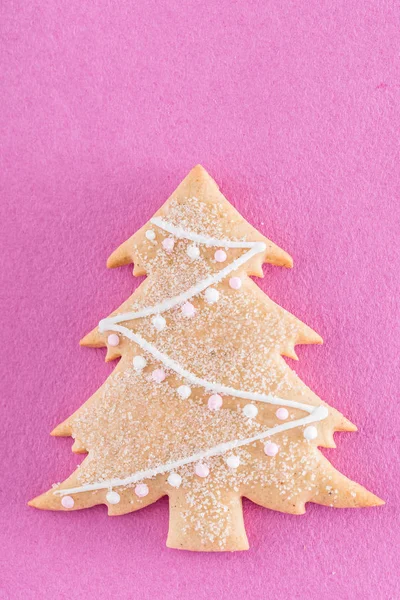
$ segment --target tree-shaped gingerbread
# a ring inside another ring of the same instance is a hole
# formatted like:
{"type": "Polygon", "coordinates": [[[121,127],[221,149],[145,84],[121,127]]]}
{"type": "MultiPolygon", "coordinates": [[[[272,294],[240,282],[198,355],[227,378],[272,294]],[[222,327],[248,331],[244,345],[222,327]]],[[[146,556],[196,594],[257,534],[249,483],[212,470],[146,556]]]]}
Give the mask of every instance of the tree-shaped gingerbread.
{"type": "Polygon", "coordinates": [[[381,500],[337,471],[317,448],[334,447],[333,434],[337,430],[355,431],[355,427],[335,409],[328,406],[303,383],[284,361],[283,356],[295,358],[295,344],[322,343],[320,336],[267,297],[249,276],[262,276],[262,263],[292,267],[291,257],[247,223],[222,195],[216,184],[200,165],[194,168],[153,218],[111,255],[107,266],[114,267],[134,262],[134,275],[148,275],[132,296],[81,341],[82,345],[107,347],[106,361],[120,358],[111,376],[85,404],[51,433],[56,436],[73,436],[73,452],[88,453],[79,468],[67,479],[29,503],[38,508],[68,511],[105,503],[111,516],[135,511],[168,495],[170,507],[169,547],[193,550],[242,550],[248,548],[242,513],[242,496],[266,508],[296,514],[304,513],[307,501],[334,507],[373,506],[383,504],[381,500]]]}

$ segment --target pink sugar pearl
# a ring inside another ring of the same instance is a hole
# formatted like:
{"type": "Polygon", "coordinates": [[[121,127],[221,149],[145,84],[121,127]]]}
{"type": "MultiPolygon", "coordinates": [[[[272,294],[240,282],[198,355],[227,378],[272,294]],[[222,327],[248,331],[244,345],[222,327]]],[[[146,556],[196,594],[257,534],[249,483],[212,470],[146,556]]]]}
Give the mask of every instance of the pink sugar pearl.
{"type": "Polygon", "coordinates": [[[215,260],[218,262],[223,262],[226,260],[227,256],[226,252],[222,250],[217,250],[214,255],[215,260]]]}
{"type": "Polygon", "coordinates": [[[156,369],[152,372],[152,378],[156,383],[160,383],[164,381],[166,377],[166,374],[164,370],[160,368],[156,369]]]}
{"type": "Polygon", "coordinates": [[[163,240],[162,245],[165,250],[169,252],[173,250],[174,246],[175,243],[173,238],[167,238],[163,240]]]}
{"type": "Polygon", "coordinates": [[[279,447],[276,443],[272,442],[267,442],[264,447],[264,451],[266,455],[272,457],[276,455],[279,451],[279,447]]]}
{"type": "Polygon", "coordinates": [[[119,341],[119,337],[117,334],[113,333],[114,334],[110,334],[107,339],[108,343],[110,346],[115,347],[119,345],[120,339],[119,341]]]}
{"type": "Polygon", "coordinates": [[[222,397],[218,394],[213,394],[208,400],[208,408],[211,410],[216,410],[220,409],[223,403],[222,397]]]}
{"type": "Polygon", "coordinates": [[[288,418],[289,414],[287,409],[285,408],[279,408],[275,413],[277,418],[281,420],[285,420],[288,418]]]}
{"type": "Polygon", "coordinates": [[[140,484],[136,485],[135,490],[134,489],[136,495],[141,498],[147,496],[149,492],[149,489],[147,485],[142,483],[143,484],[140,484]]]}
{"type": "Polygon", "coordinates": [[[194,305],[189,302],[186,302],[182,307],[181,309],[182,313],[185,317],[193,317],[196,311],[194,305]]]}
{"type": "Polygon", "coordinates": [[[242,285],[242,281],[240,277],[233,277],[229,279],[229,284],[232,289],[236,290],[240,289],[242,285]]]}
{"type": "Polygon", "coordinates": [[[65,496],[63,497],[62,498],[61,503],[64,508],[69,509],[73,508],[74,504],[74,499],[70,496],[65,496]]]}
{"type": "Polygon", "coordinates": [[[198,463],[195,467],[195,471],[196,475],[202,478],[204,478],[208,476],[210,471],[209,467],[205,464],[203,463],[198,463]]]}

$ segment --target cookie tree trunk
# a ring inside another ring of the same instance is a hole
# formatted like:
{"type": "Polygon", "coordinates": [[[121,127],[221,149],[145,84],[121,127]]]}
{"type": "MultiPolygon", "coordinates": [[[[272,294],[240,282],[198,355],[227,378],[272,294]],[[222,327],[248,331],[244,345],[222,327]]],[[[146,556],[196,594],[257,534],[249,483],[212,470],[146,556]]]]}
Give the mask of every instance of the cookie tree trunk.
{"type": "Polygon", "coordinates": [[[148,275],[132,296],[82,340],[83,346],[107,346],[106,360],[120,359],[113,373],[85,404],[53,431],[53,435],[74,437],[73,451],[89,454],[71,477],[30,502],[35,507],[66,511],[106,503],[109,514],[116,515],[137,510],[168,494],[170,503],[169,547],[193,550],[242,550],[248,547],[242,516],[242,496],[268,508],[301,515],[308,501],[335,507],[375,506],[383,501],[336,471],[318,450],[318,446],[334,447],[334,431],[355,431],[355,426],[311,391],[286,364],[283,355],[296,359],[295,345],[323,342],[317,333],[268,298],[249,277],[262,275],[262,263],[292,267],[291,257],[248,224],[220,193],[213,179],[198,165],[151,220],[112,254],[107,265],[113,267],[134,262],[134,275],[148,275]]]}
{"type": "Polygon", "coordinates": [[[223,489],[216,489],[207,499],[208,510],[205,518],[204,511],[204,489],[197,492],[197,502],[193,503],[188,501],[187,495],[183,489],[171,494],[169,498],[169,529],[167,541],[167,546],[171,548],[194,551],[220,551],[228,547],[232,550],[247,550],[249,546],[244,526],[242,504],[240,496],[232,496],[223,489]]]}

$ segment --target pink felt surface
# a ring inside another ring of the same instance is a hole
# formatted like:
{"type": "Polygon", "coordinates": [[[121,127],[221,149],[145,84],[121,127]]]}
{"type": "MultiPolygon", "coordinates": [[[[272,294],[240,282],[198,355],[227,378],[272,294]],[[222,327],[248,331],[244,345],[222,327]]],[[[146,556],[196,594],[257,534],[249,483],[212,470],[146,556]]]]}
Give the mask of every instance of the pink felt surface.
{"type": "Polygon", "coordinates": [[[2,313],[2,432],[0,597],[8,599],[88,598],[241,599],[394,599],[400,596],[395,557],[399,539],[398,432],[400,419],[398,397],[399,340],[398,317],[399,275],[399,7],[392,0],[221,1],[126,1],[27,0],[2,3],[1,175],[2,313]],[[310,324],[326,338],[324,347],[298,347],[300,361],[294,367],[316,392],[359,425],[360,433],[335,435],[339,447],[326,453],[337,467],[388,501],[385,507],[367,510],[335,510],[310,505],[306,517],[277,514],[245,502],[245,521],[252,549],[245,554],[189,554],[165,549],[169,510],[165,500],[127,517],[108,518],[104,507],[69,514],[42,512],[26,507],[26,501],[68,475],[80,459],[70,453],[71,440],[49,438],[49,431],[78,407],[102,383],[112,367],[103,363],[104,351],[79,348],[77,340],[130,294],[136,284],[129,268],[108,272],[104,264],[111,251],[145,222],[198,161],[208,169],[227,196],[248,220],[295,257],[294,271],[268,267],[260,285],[274,299],[310,324]]]}

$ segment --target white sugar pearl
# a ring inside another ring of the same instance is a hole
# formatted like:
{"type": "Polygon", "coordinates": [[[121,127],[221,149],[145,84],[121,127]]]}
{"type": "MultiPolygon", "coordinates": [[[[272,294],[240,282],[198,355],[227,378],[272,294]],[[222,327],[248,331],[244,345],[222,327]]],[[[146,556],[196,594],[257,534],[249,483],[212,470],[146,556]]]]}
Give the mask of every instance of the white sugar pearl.
{"type": "Polygon", "coordinates": [[[248,404],[244,406],[243,411],[244,415],[249,418],[254,418],[256,417],[258,413],[258,409],[255,405],[251,404],[248,404]]]}
{"type": "Polygon", "coordinates": [[[288,410],[285,408],[279,408],[278,410],[277,408],[276,414],[275,412],[277,418],[281,420],[285,420],[288,418],[289,414],[288,410]]]}
{"type": "Polygon", "coordinates": [[[191,259],[195,259],[199,258],[200,255],[200,251],[198,247],[194,245],[190,245],[187,249],[187,254],[191,259]]]}
{"type": "Polygon", "coordinates": [[[74,499],[70,496],[65,496],[61,498],[61,503],[63,507],[69,509],[73,508],[74,504],[74,499]]]}
{"type": "Polygon", "coordinates": [[[143,370],[147,363],[147,360],[142,356],[138,355],[133,358],[133,366],[136,371],[140,371],[143,370]]]}
{"type": "Polygon", "coordinates": [[[190,387],[186,385],[181,385],[183,386],[179,386],[177,390],[178,395],[183,399],[186,399],[190,397],[191,393],[191,389],[190,387]]]}
{"type": "Polygon", "coordinates": [[[167,482],[168,480],[169,485],[170,485],[175,488],[179,488],[182,482],[182,478],[179,474],[175,473],[171,473],[168,477],[167,482]]]}
{"type": "Polygon", "coordinates": [[[208,466],[206,464],[202,463],[198,463],[195,467],[195,471],[196,475],[202,478],[204,478],[208,476],[210,471],[208,466]]]}
{"type": "Polygon", "coordinates": [[[181,308],[182,315],[188,318],[190,318],[194,316],[196,312],[194,305],[189,302],[186,302],[181,308]]]}
{"type": "Polygon", "coordinates": [[[264,451],[266,455],[272,457],[276,455],[279,451],[279,447],[276,443],[272,442],[267,442],[264,446],[264,451]]]}
{"type": "Polygon", "coordinates": [[[303,433],[305,439],[310,441],[316,439],[318,435],[318,431],[317,431],[316,427],[311,425],[311,426],[306,427],[303,433]]]}
{"type": "Polygon", "coordinates": [[[167,238],[163,240],[162,245],[165,251],[170,252],[173,250],[174,246],[175,243],[173,238],[167,238]]]}
{"type": "Polygon", "coordinates": [[[153,241],[155,239],[156,235],[154,231],[150,229],[148,230],[147,230],[145,235],[148,240],[153,241]]]}
{"type": "Polygon", "coordinates": [[[228,466],[229,467],[235,469],[239,466],[240,462],[240,458],[237,456],[234,455],[232,456],[227,457],[226,462],[226,463],[228,466]]]}
{"type": "Polygon", "coordinates": [[[161,315],[157,315],[153,317],[152,322],[153,326],[159,331],[162,331],[166,326],[166,322],[165,318],[161,315]]]}
{"type": "Polygon", "coordinates": [[[205,292],[205,299],[207,303],[212,304],[218,301],[220,296],[220,295],[219,291],[214,288],[207,288],[205,292]]]}
{"type": "Polygon", "coordinates": [[[137,485],[136,486],[134,490],[135,494],[139,497],[141,498],[147,496],[149,492],[149,489],[147,485],[142,483],[137,485]]]}
{"type": "Polygon", "coordinates": [[[226,253],[224,250],[217,250],[214,255],[216,262],[221,262],[219,263],[225,262],[227,258],[227,254],[226,253]]]}
{"type": "Polygon", "coordinates": [[[240,277],[232,277],[231,279],[230,277],[229,283],[230,287],[235,290],[239,290],[240,289],[242,285],[242,279],[241,281],[240,277]]]}
{"type": "Polygon", "coordinates": [[[106,499],[109,504],[114,505],[119,503],[120,501],[120,496],[117,492],[113,491],[109,491],[106,495],[106,499]]]}

